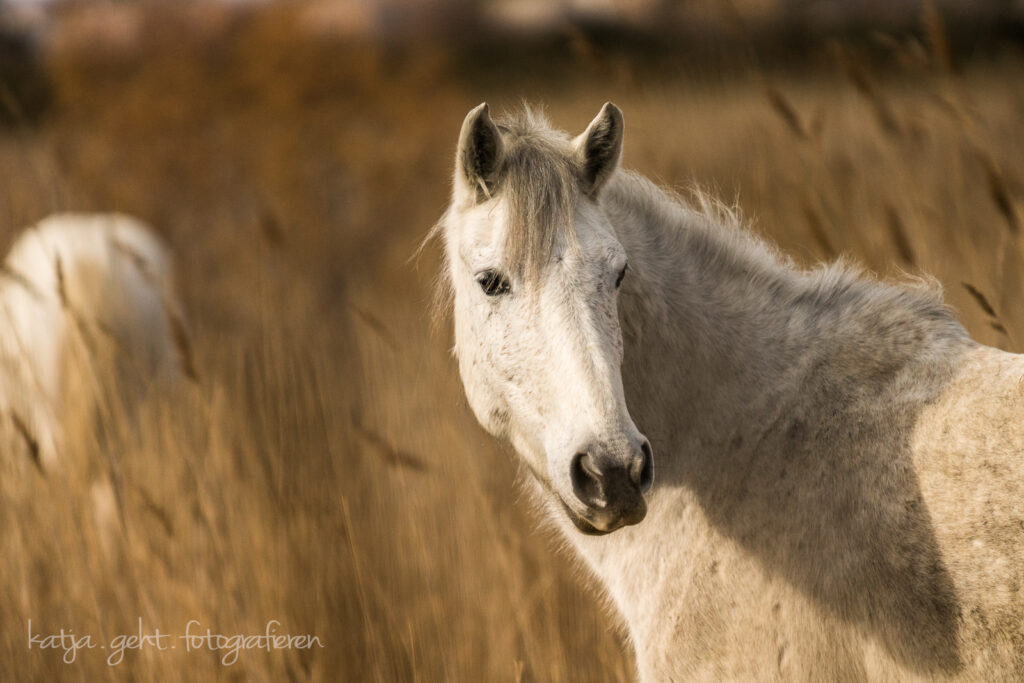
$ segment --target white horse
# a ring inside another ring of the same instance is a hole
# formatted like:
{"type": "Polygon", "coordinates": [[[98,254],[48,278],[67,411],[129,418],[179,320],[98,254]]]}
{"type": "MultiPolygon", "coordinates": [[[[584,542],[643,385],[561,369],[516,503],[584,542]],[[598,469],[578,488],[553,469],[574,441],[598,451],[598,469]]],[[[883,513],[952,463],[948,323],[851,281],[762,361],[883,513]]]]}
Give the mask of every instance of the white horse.
{"type": "MultiPolygon", "coordinates": [[[[69,370],[89,360],[99,346],[111,346],[121,368],[130,368],[130,374],[143,382],[177,375],[179,367],[174,327],[180,323],[180,307],[174,295],[169,252],[161,240],[143,223],[120,214],[57,214],[26,229],[13,246],[0,271],[0,407],[7,443],[20,443],[43,469],[54,466],[65,443],[65,391],[68,387],[69,370]]],[[[95,367],[97,373],[111,369],[95,367]]]]}
{"type": "Polygon", "coordinates": [[[721,680],[1024,680],[1024,358],[973,343],[930,286],[879,283],[842,264],[801,271],[741,227],[730,212],[703,198],[697,211],[638,175],[618,170],[624,128],[620,111],[609,102],[581,136],[571,138],[528,111],[494,125],[484,104],[466,117],[458,144],[452,203],[434,231],[444,236],[460,372],[472,411],[490,433],[511,442],[532,473],[531,482],[550,517],[600,580],[627,623],[642,681],[721,680]]]}

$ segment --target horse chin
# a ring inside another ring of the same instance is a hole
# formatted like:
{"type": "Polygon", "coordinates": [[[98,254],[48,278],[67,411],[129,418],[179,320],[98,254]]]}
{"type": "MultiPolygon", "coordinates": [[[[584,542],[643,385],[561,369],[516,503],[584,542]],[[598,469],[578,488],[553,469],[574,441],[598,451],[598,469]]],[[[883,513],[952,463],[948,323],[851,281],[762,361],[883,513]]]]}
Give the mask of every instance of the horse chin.
{"type": "Polygon", "coordinates": [[[559,497],[559,501],[565,513],[570,520],[579,531],[586,535],[595,536],[602,536],[613,532],[620,527],[616,526],[610,529],[600,529],[588,520],[576,512],[571,508],[559,497]]]}

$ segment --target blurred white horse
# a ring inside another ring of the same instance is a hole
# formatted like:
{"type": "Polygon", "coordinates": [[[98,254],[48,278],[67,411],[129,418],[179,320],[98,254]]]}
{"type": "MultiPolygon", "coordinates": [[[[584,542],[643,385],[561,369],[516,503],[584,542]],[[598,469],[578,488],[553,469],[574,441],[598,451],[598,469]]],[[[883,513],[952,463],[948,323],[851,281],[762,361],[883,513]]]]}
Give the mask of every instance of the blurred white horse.
{"type": "Polygon", "coordinates": [[[742,228],[733,214],[705,199],[696,211],[641,177],[618,170],[624,124],[618,108],[608,103],[583,134],[572,139],[529,111],[494,124],[484,104],[469,113],[460,135],[451,205],[435,230],[445,241],[458,364],[471,408],[489,432],[514,444],[550,517],[597,576],[626,620],[643,681],[722,680],[1024,680],[1024,357],[981,346],[969,339],[931,286],[880,283],[841,263],[802,271],[742,228]]]}
{"type": "Polygon", "coordinates": [[[0,270],[0,410],[7,443],[26,449],[42,470],[55,465],[65,441],[65,394],[71,370],[105,372],[112,368],[89,364],[100,347],[111,348],[118,367],[128,368],[132,381],[148,382],[179,373],[179,350],[175,341],[175,326],[180,324],[180,306],[174,294],[168,249],[148,227],[133,218],[117,214],[55,214],[26,229],[18,238],[0,270]]]}

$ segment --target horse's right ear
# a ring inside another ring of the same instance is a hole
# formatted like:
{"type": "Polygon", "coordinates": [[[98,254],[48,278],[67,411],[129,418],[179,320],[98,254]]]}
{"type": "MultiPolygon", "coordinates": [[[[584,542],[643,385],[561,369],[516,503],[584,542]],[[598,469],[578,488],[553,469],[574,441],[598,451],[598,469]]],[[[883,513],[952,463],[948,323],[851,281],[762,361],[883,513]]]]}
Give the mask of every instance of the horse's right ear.
{"type": "Polygon", "coordinates": [[[456,192],[464,197],[473,199],[474,203],[489,198],[494,190],[504,155],[504,146],[500,132],[490,118],[487,104],[483,103],[469,112],[462,126],[457,149],[455,186],[456,192]]]}
{"type": "Polygon", "coordinates": [[[622,150],[623,128],[623,116],[618,107],[610,102],[606,102],[597,116],[583,133],[575,139],[573,143],[581,164],[583,190],[588,196],[595,197],[608,179],[618,168],[622,150]]]}

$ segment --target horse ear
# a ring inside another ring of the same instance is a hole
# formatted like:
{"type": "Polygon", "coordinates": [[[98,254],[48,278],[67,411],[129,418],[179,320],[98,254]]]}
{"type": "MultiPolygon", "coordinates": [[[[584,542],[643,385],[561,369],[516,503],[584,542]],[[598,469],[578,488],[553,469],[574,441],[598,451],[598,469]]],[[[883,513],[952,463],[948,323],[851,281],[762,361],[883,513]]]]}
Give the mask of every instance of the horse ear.
{"type": "Polygon", "coordinates": [[[623,118],[620,109],[611,102],[607,102],[585,131],[573,141],[582,169],[583,191],[590,196],[596,196],[604,184],[617,168],[621,154],[623,131],[623,118]]]}
{"type": "Polygon", "coordinates": [[[504,154],[504,146],[500,132],[490,118],[488,104],[482,103],[468,113],[461,129],[456,159],[456,189],[478,202],[490,197],[496,183],[504,154]]]}

